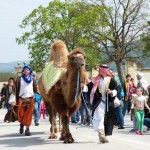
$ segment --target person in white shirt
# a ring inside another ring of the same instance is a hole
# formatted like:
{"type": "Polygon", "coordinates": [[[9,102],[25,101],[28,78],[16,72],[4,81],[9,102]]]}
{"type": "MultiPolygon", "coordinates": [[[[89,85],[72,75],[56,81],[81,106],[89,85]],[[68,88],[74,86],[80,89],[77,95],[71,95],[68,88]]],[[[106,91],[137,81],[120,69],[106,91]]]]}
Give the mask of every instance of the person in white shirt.
{"type": "Polygon", "coordinates": [[[24,131],[24,126],[26,126],[25,135],[26,136],[30,136],[31,134],[29,128],[31,124],[32,120],[32,116],[34,107],[34,93],[37,93],[37,86],[36,82],[32,77],[32,68],[31,70],[30,66],[25,65],[22,70],[22,75],[16,79],[15,85],[16,89],[16,101],[12,100],[12,101],[10,100],[11,105],[17,105],[18,107],[18,120],[20,123],[20,133],[21,135],[24,131]]]}
{"type": "Polygon", "coordinates": [[[148,95],[147,96],[149,95],[148,88],[149,84],[144,77],[142,73],[138,72],[136,76],[138,81],[137,85],[137,89],[138,87],[142,87],[144,90],[144,95],[148,95]]]}

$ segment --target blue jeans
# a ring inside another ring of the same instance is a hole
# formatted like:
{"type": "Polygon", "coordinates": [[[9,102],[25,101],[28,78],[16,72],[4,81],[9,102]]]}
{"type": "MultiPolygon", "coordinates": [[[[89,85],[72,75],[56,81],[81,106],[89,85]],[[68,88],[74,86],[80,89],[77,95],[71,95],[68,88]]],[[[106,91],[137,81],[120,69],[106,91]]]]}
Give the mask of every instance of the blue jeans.
{"type": "Polygon", "coordinates": [[[144,125],[149,128],[150,128],[150,118],[144,118],[144,125]]]}
{"type": "Polygon", "coordinates": [[[123,116],[125,116],[126,112],[127,111],[129,107],[129,103],[130,103],[128,99],[127,101],[123,101],[123,116]]]}
{"type": "Polygon", "coordinates": [[[71,122],[78,122],[79,120],[80,113],[78,108],[74,114],[73,114],[71,118],[71,122]]]}
{"type": "MultiPolygon", "coordinates": [[[[122,105],[119,106],[115,108],[115,109],[117,120],[118,124],[119,122],[120,127],[124,127],[124,119],[122,109],[122,105]]],[[[120,99],[120,101],[121,101],[121,100],[120,99]]]]}
{"type": "Polygon", "coordinates": [[[40,112],[41,101],[37,102],[35,102],[34,105],[34,122],[37,123],[39,122],[40,112]]]}
{"type": "Polygon", "coordinates": [[[9,110],[11,109],[11,104],[9,104],[8,100],[5,105],[6,109],[9,110]]]}
{"type": "Polygon", "coordinates": [[[82,103],[80,107],[81,120],[81,124],[85,124],[85,120],[87,119],[87,123],[90,124],[91,124],[91,120],[90,109],[90,104],[86,104],[87,106],[86,108],[85,103],[82,103]],[[87,111],[87,109],[88,109],[88,110],[87,111]]]}

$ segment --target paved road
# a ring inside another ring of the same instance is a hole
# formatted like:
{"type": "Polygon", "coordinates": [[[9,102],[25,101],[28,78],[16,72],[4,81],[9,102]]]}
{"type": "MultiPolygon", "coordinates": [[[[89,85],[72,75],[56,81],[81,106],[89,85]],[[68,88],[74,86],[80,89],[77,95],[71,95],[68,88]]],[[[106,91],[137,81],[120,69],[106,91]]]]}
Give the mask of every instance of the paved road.
{"type": "MultiPolygon", "coordinates": [[[[128,132],[130,131],[132,126],[132,122],[130,121],[130,117],[128,114],[125,118],[125,129],[123,130],[114,129],[113,136],[109,136],[108,138],[110,142],[107,144],[99,144],[98,141],[98,137],[97,132],[94,131],[92,127],[83,126],[71,124],[70,127],[71,132],[75,140],[75,142],[71,144],[65,144],[57,139],[51,140],[48,139],[49,133],[49,125],[48,118],[46,119],[41,119],[40,124],[40,126],[34,126],[34,124],[32,124],[31,128],[32,136],[26,137],[28,136],[20,135],[19,132],[19,124],[18,122],[12,123],[7,123],[3,122],[4,115],[6,112],[6,110],[1,108],[0,113],[0,149],[3,150],[99,150],[97,149],[106,150],[146,150],[150,149],[150,131],[146,131],[146,127],[145,129],[144,127],[145,135],[137,135],[134,133],[128,132]]],[[[60,133],[58,133],[58,137],[60,137],[60,133]]]]}

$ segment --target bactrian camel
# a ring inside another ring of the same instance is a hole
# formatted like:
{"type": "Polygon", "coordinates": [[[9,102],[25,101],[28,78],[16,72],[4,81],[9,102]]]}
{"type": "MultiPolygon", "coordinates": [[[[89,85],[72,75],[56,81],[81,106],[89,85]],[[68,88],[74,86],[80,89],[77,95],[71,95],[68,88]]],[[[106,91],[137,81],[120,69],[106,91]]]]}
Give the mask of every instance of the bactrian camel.
{"type": "Polygon", "coordinates": [[[69,53],[64,42],[60,40],[56,40],[52,45],[51,47],[51,51],[50,55],[49,62],[45,68],[43,69],[43,73],[39,79],[38,86],[40,93],[44,99],[49,116],[49,120],[51,124],[50,133],[50,134],[49,138],[52,139],[57,138],[56,134],[57,130],[56,125],[56,116],[57,112],[61,117],[62,129],[60,140],[63,140],[65,144],[66,143],[70,143],[74,142],[74,140],[70,132],[69,125],[70,118],[74,112],[78,109],[81,103],[81,95],[80,82],[85,83],[85,54],[83,50],[79,48],[77,48],[73,50],[69,53]]]}

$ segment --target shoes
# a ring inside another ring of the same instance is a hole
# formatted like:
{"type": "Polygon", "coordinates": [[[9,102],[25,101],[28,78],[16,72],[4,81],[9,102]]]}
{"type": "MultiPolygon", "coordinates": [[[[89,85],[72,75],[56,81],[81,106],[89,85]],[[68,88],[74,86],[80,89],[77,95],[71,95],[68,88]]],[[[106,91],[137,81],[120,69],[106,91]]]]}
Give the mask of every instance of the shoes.
{"type": "Polygon", "coordinates": [[[72,123],[79,123],[76,121],[72,121],[72,123]]]}
{"type": "Polygon", "coordinates": [[[140,131],[138,130],[134,131],[137,133],[135,134],[140,134],[140,131]]]}
{"type": "Polygon", "coordinates": [[[118,127],[118,129],[124,129],[124,127],[118,127]]]}
{"type": "Polygon", "coordinates": [[[39,126],[39,123],[37,122],[35,122],[35,126],[39,126]]]}
{"type": "Polygon", "coordinates": [[[30,136],[31,134],[29,128],[26,128],[25,132],[25,136],[30,136]]]}
{"type": "Polygon", "coordinates": [[[140,131],[140,135],[144,135],[144,132],[140,131]]]}
{"type": "Polygon", "coordinates": [[[92,127],[94,125],[90,123],[91,124],[88,124],[86,125],[92,127]]]}
{"type": "Polygon", "coordinates": [[[135,129],[131,129],[130,132],[135,132],[135,129]]]}
{"type": "Polygon", "coordinates": [[[22,124],[20,124],[20,130],[19,131],[21,135],[24,131],[24,125],[22,124]]]}

